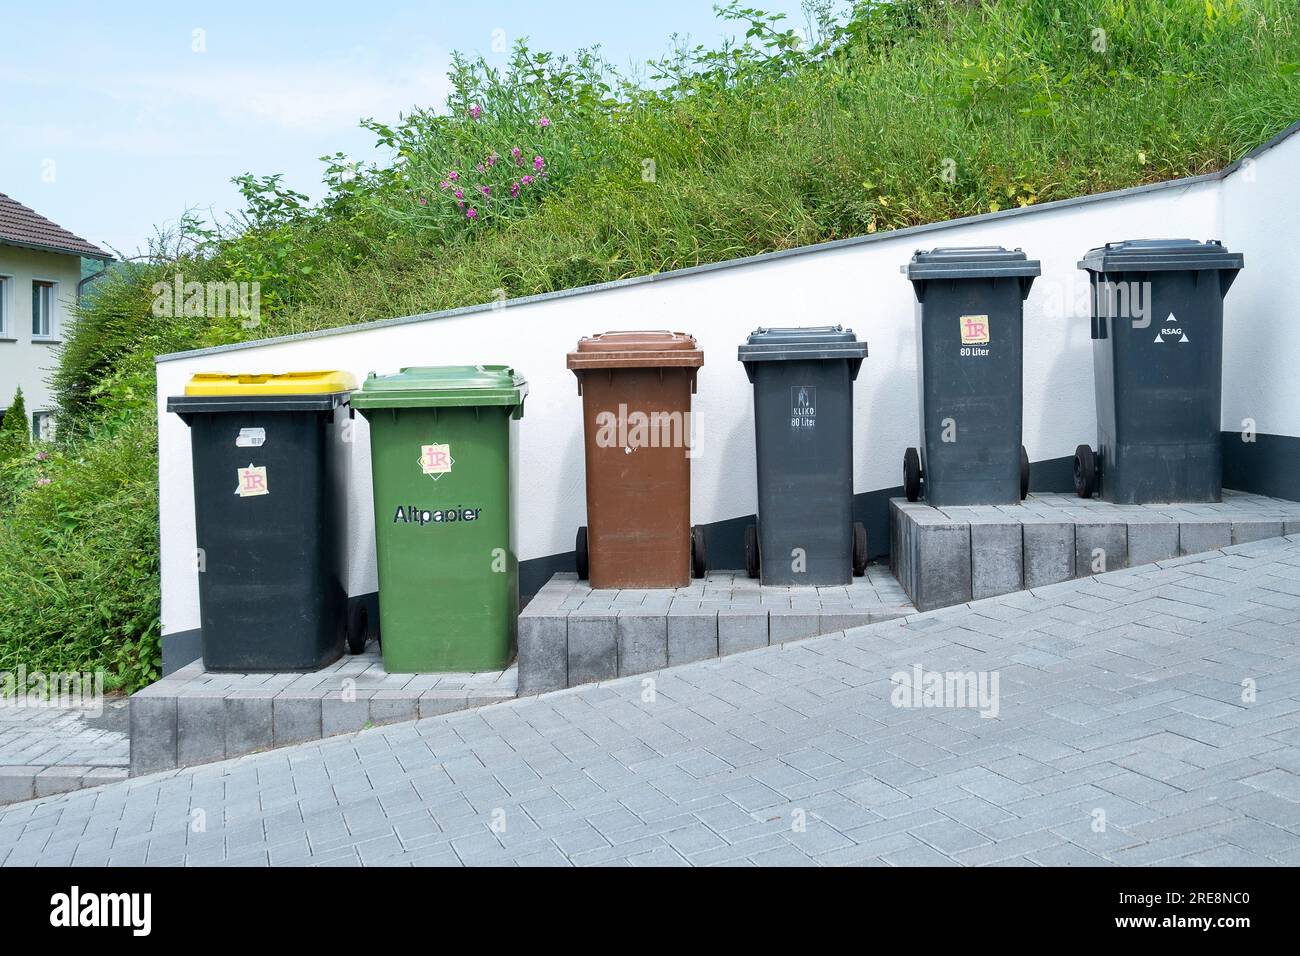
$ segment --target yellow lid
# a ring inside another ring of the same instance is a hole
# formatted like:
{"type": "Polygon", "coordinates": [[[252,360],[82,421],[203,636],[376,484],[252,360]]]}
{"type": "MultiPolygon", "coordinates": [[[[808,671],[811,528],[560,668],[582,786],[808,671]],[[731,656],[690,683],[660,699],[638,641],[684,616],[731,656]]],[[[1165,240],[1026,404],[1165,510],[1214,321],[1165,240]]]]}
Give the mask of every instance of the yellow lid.
{"type": "Polygon", "coordinates": [[[281,395],[338,393],[352,391],[357,387],[355,378],[350,372],[336,371],[307,371],[276,374],[242,374],[198,373],[186,384],[185,395],[192,396],[281,395]]]}

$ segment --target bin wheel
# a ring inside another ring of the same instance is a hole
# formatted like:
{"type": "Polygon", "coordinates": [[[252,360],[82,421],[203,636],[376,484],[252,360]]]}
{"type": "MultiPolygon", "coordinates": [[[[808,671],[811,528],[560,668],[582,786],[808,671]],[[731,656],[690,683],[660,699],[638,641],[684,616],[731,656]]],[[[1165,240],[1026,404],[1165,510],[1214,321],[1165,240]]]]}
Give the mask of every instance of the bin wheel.
{"type": "Polygon", "coordinates": [[[707,561],[704,530],[701,526],[697,525],[692,528],[691,535],[691,554],[692,574],[694,578],[704,578],[707,570],[707,561]]]}
{"type": "Polygon", "coordinates": [[[853,549],[852,554],[852,572],[854,576],[863,576],[866,572],[868,561],[868,541],[865,526],[860,522],[854,522],[852,528],[853,549]]]}
{"type": "Polygon", "coordinates": [[[348,612],[346,633],[348,650],[351,654],[356,655],[363,653],[368,640],[372,635],[368,608],[364,601],[356,601],[348,612]]]}
{"type": "Polygon", "coordinates": [[[747,525],[744,535],[745,565],[746,573],[749,578],[758,578],[760,573],[760,558],[756,525],[747,525]]]}
{"type": "Polygon", "coordinates": [[[921,478],[921,466],[918,449],[909,446],[905,452],[903,463],[903,470],[904,480],[903,485],[906,498],[910,502],[915,502],[920,498],[921,478]]]}
{"type": "Polygon", "coordinates": [[[589,565],[588,530],[586,526],[580,526],[577,531],[575,545],[575,560],[577,575],[580,580],[589,580],[589,565]]]}
{"type": "Polygon", "coordinates": [[[1030,462],[1025,448],[1022,444],[1020,452],[1020,498],[1022,501],[1026,499],[1029,491],[1030,479],[1030,462]]]}
{"type": "Polygon", "coordinates": [[[1093,450],[1089,445],[1081,444],[1076,449],[1073,468],[1075,492],[1079,498],[1091,498],[1096,488],[1096,458],[1093,450]]]}

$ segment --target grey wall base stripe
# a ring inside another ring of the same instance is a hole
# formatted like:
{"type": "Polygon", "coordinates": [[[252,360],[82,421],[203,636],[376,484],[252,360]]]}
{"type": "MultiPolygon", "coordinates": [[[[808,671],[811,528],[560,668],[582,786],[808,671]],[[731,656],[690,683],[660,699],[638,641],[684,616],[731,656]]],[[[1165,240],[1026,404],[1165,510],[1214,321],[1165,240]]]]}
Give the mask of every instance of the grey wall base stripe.
{"type": "Polygon", "coordinates": [[[1252,442],[1243,441],[1240,432],[1223,432],[1223,478],[1225,487],[1247,492],[1296,501],[1300,501],[1300,438],[1290,436],[1258,434],[1252,442]]]}
{"type": "Polygon", "coordinates": [[[162,660],[162,672],[165,677],[201,657],[201,628],[188,630],[163,635],[161,640],[162,660]]]}
{"type": "MultiPolygon", "coordinates": [[[[1254,443],[1243,443],[1236,432],[1224,434],[1224,484],[1228,488],[1300,501],[1300,437],[1258,435],[1254,443]]],[[[887,558],[890,540],[888,501],[903,494],[901,486],[854,495],[854,518],[866,525],[871,558],[887,558]]],[[[723,571],[744,567],[743,535],[745,527],[757,520],[753,514],[704,524],[709,566],[723,571]]],[[[557,572],[574,571],[574,551],[520,561],[519,570],[521,604],[525,604],[557,572]]],[[[1031,492],[1071,492],[1073,488],[1073,458],[1067,457],[1031,463],[1031,492]]],[[[164,676],[201,657],[200,631],[196,629],[164,635],[162,642],[164,676]]],[[[349,602],[367,601],[374,620],[378,616],[377,593],[353,596],[349,602]]]]}

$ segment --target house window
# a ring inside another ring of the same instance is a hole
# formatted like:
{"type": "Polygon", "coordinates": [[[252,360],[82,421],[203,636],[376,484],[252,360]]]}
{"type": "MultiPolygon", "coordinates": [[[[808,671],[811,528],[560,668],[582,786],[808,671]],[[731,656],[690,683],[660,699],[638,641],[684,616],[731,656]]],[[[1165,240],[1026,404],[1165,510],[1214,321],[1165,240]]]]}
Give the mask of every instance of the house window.
{"type": "Polygon", "coordinates": [[[32,286],[32,334],[34,338],[50,339],[55,337],[55,319],[54,315],[55,301],[55,283],[47,281],[34,280],[32,286]]]}
{"type": "Polygon", "coordinates": [[[37,411],[32,414],[32,433],[34,438],[41,441],[52,441],[55,436],[55,417],[53,411],[37,411]]]}
{"type": "Polygon", "coordinates": [[[9,296],[11,291],[12,277],[0,275],[0,339],[12,337],[9,318],[10,308],[9,296]]]}

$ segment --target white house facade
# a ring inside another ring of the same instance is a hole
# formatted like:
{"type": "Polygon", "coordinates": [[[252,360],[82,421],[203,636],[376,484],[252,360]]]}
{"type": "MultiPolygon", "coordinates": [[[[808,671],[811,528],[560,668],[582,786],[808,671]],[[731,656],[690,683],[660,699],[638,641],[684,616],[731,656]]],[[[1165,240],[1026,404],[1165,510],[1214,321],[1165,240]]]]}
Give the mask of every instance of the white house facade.
{"type": "Polygon", "coordinates": [[[61,227],[0,192],[0,410],[6,410],[20,386],[34,434],[48,434],[53,425],[54,401],[48,381],[57,364],[59,346],[73,317],[82,276],[82,258],[111,261],[112,255],[61,227]]]}

